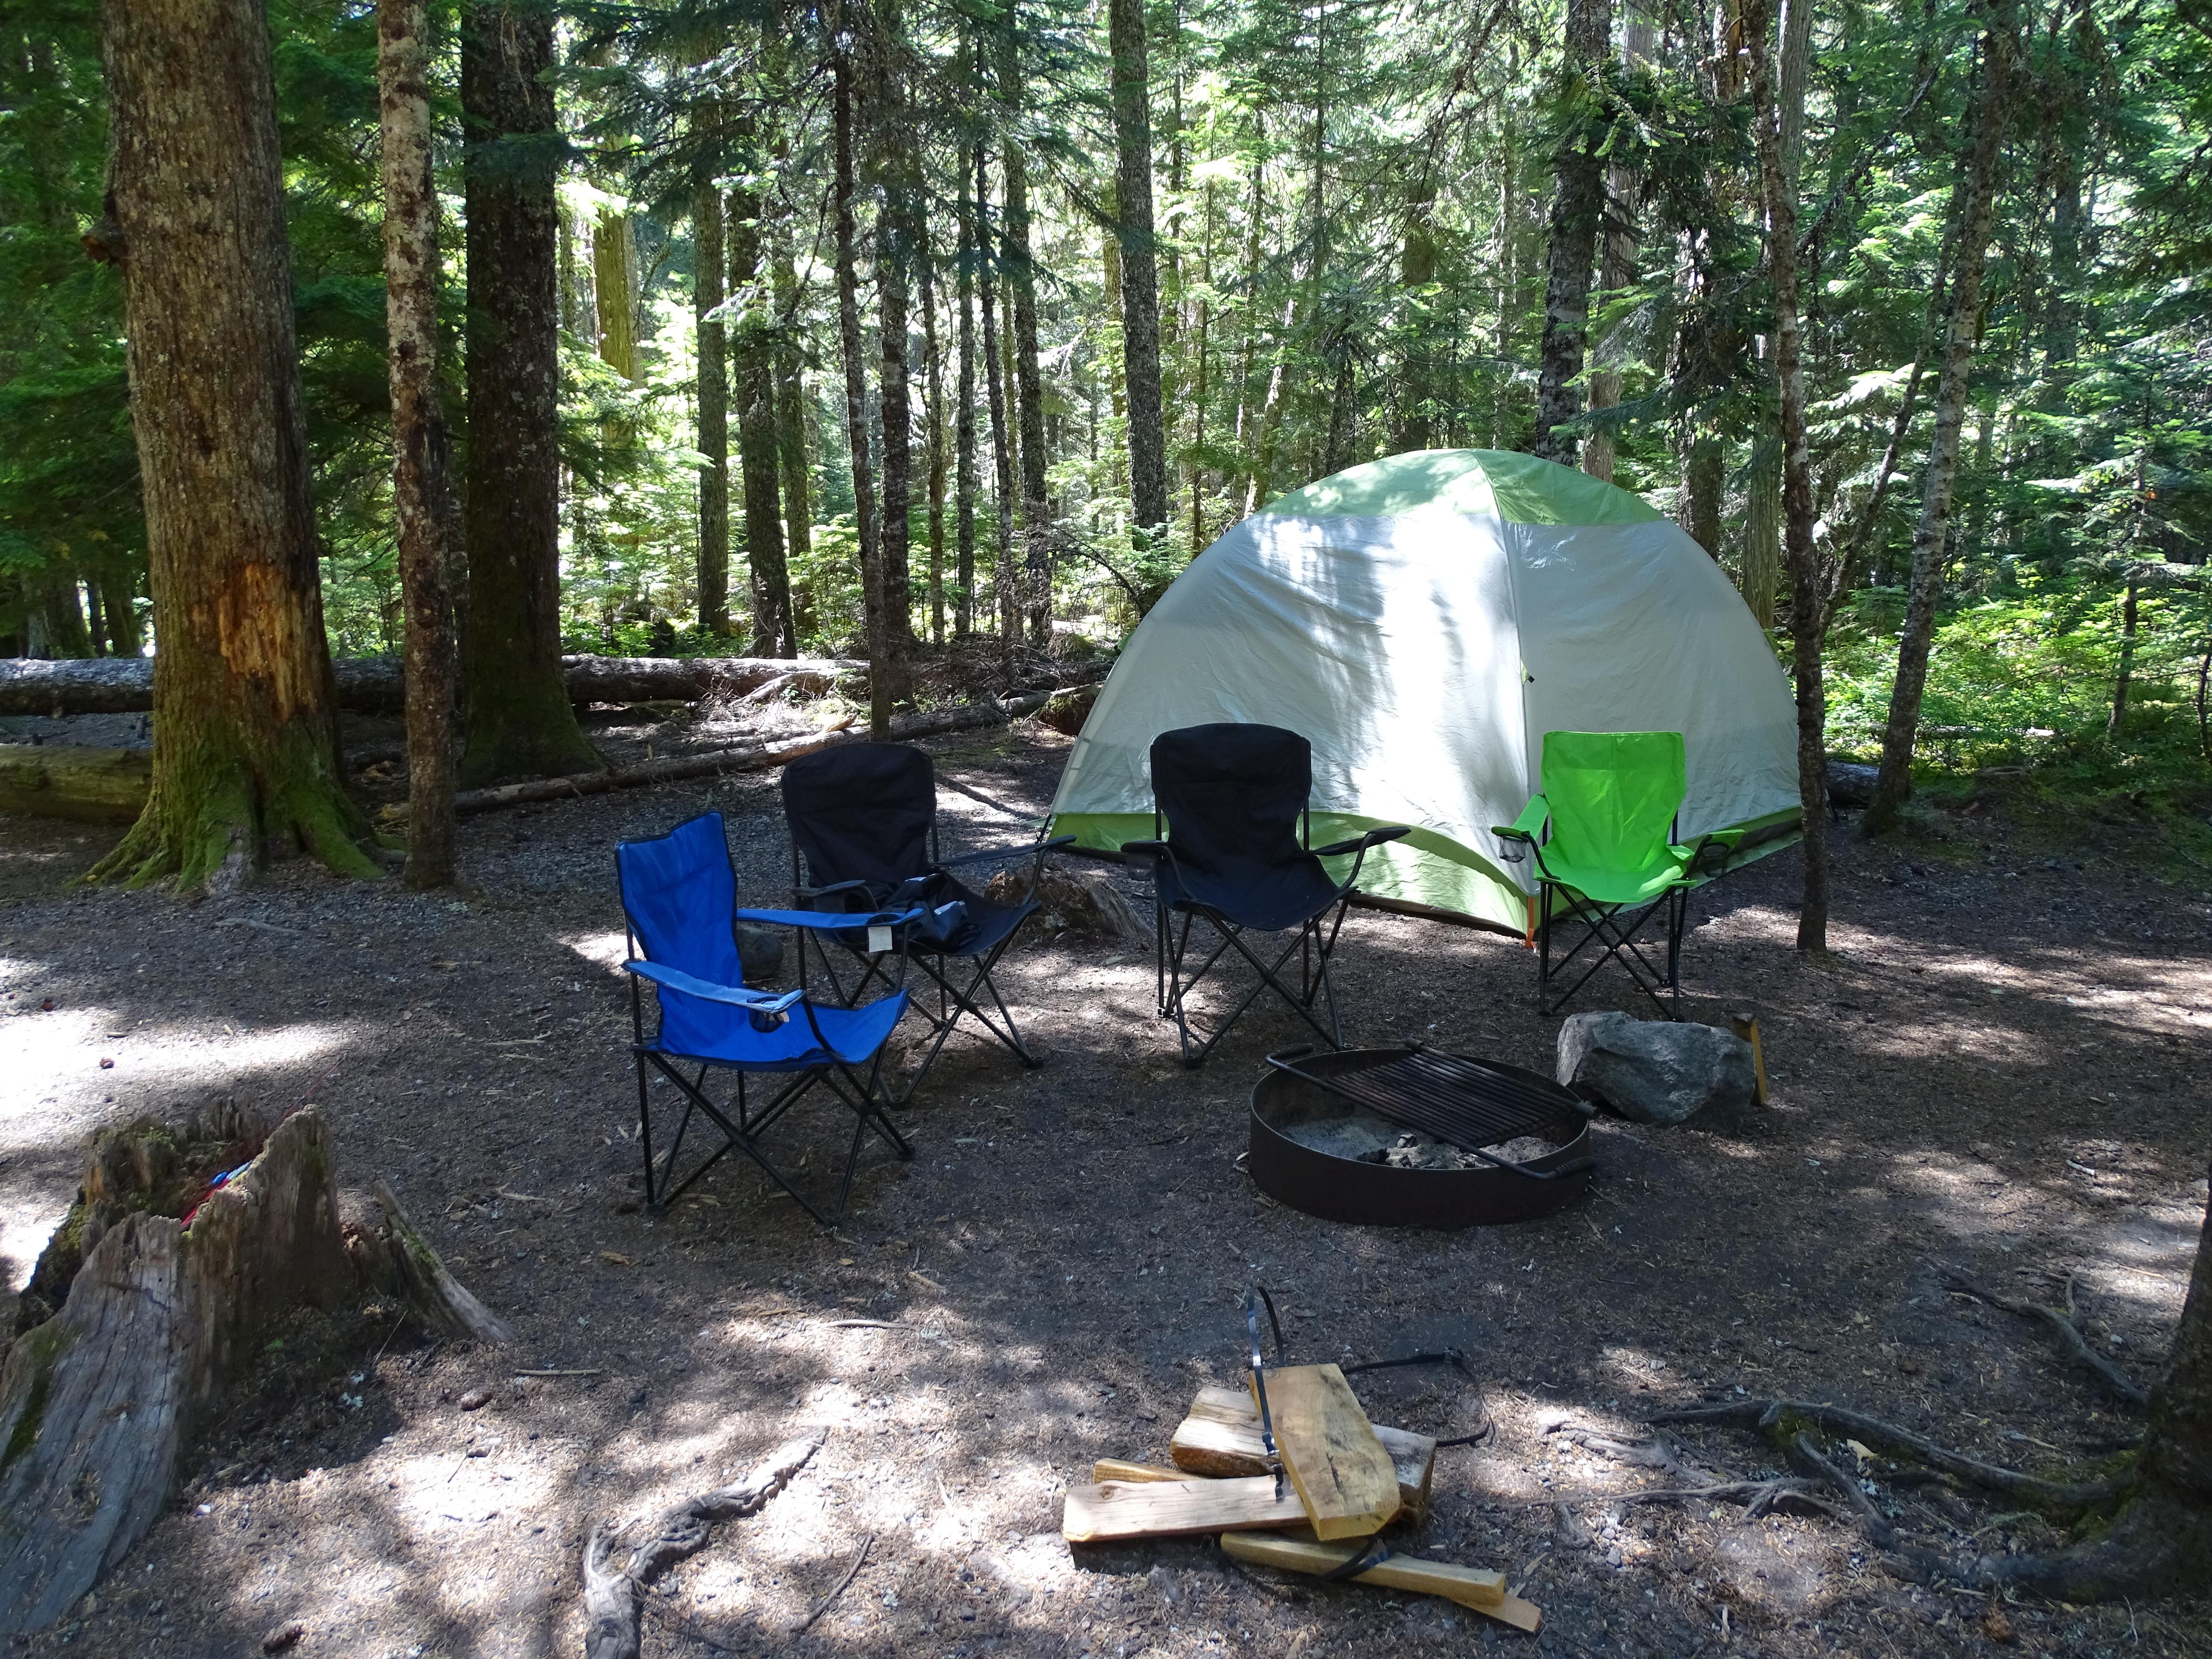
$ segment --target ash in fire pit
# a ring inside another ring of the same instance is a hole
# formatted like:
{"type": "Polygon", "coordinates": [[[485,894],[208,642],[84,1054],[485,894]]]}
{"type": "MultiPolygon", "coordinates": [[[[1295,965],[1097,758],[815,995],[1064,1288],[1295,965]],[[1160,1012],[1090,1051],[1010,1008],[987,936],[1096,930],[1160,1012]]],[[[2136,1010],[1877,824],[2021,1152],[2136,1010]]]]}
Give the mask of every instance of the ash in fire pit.
{"type": "Polygon", "coordinates": [[[1316,1215],[1340,1221],[1451,1228],[1528,1218],[1560,1208],[1584,1190],[1592,1161],[1584,1155],[1588,1109],[1553,1081],[1516,1068],[1419,1048],[1271,1055],[1271,1069],[1253,1091],[1249,1171],[1269,1195],[1316,1215]]]}

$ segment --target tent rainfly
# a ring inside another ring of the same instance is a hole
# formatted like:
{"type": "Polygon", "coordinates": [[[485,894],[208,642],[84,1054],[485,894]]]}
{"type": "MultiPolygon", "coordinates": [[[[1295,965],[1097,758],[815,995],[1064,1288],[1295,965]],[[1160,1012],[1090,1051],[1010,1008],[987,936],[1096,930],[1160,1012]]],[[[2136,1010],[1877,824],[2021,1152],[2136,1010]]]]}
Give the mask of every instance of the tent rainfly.
{"type": "Polygon", "coordinates": [[[1536,790],[1546,731],[1680,730],[1686,740],[1689,785],[1680,832],[1747,827],[1746,858],[1791,841],[1799,816],[1793,698],[1773,649],[1727,577],[1692,538],[1634,495],[1556,464],[1520,453],[1455,449],[1406,453],[1358,466],[1294,491],[1229,529],[1174,582],[1127,642],[1075,744],[1053,805],[1053,831],[1101,851],[1153,835],[1148,747],[1160,732],[1215,721],[1267,723],[1302,732],[1313,744],[1315,845],[1394,822],[1415,825],[1412,836],[1370,854],[1360,884],[1370,896],[1449,911],[1518,934],[1528,925],[1531,866],[1503,861],[1491,826],[1513,821],[1536,790]]]}

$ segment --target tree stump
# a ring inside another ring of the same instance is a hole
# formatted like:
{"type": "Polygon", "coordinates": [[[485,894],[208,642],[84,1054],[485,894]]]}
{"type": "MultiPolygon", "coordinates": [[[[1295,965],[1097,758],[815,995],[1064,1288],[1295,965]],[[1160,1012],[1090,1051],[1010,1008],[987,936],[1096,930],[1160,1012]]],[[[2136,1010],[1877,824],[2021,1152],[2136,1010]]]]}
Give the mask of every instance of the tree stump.
{"type": "Polygon", "coordinates": [[[158,1517],[194,1436],[209,1425],[274,1326],[302,1307],[334,1311],[373,1286],[405,1293],[441,1334],[499,1338],[506,1328],[458,1285],[389,1198],[381,1228],[343,1230],[325,1122],[312,1106],[290,1115],[264,1135],[258,1121],[229,1109],[173,1127],[147,1121],[95,1136],[81,1194],[40,1262],[18,1318],[23,1328],[0,1363],[0,1637],[38,1630],[62,1615],[135,1545],[158,1517]],[[243,1170],[228,1162],[244,1150],[252,1154],[243,1170]]]}

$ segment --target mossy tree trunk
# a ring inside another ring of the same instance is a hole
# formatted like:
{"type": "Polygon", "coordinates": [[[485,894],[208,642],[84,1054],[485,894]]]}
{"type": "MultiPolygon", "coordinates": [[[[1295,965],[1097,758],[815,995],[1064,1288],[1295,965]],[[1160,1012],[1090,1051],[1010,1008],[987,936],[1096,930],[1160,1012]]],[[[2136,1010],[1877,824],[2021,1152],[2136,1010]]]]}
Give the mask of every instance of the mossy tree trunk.
{"type": "Polygon", "coordinates": [[[466,742],[459,781],[471,788],[505,778],[599,770],[602,763],[578,726],[562,678],[558,551],[556,126],[552,89],[544,78],[554,63],[551,11],[522,0],[474,5],[463,20],[461,79],[468,283],[467,374],[468,470],[465,520],[469,579],[464,647],[466,742]]]}
{"type": "Polygon", "coordinates": [[[724,301],[725,227],[720,192],[714,178],[719,118],[710,100],[695,118],[695,139],[703,149],[693,191],[694,299],[697,368],[696,399],[697,449],[707,463],[697,476],[697,620],[702,631],[719,638],[730,635],[729,591],[731,538],[728,448],[729,404],[726,326],[720,313],[724,301]]]}
{"type": "Polygon", "coordinates": [[[1576,117],[1566,125],[1555,161],[1556,186],[1551,221],[1546,303],[1540,350],[1534,453],[1567,465],[1577,465],[1580,442],[1570,423],[1583,412],[1582,374],[1587,332],[1589,293],[1604,205],[1604,163],[1597,153],[1604,65],[1609,52],[1611,15],[1609,0],[1571,0],[1566,14],[1563,71],[1576,117]]]}
{"type": "Polygon", "coordinates": [[[731,193],[727,234],[732,297],[741,304],[732,350],[732,387],[738,410],[738,432],[746,554],[754,606],[753,652],[763,657],[794,658],[797,647],[781,499],[774,321],[762,270],[762,198],[750,188],[731,193]]]}
{"type": "Polygon", "coordinates": [[[144,814],[93,876],[140,883],[173,874],[182,887],[234,884],[274,854],[298,847],[344,873],[373,874],[365,819],[343,787],[317,564],[267,24],[259,0],[106,0],[101,46],[112,123],[109,212],[119,234],[101,245],[123,267],[133,425],[139,453],[156,632],[154,781],[144,814]]]}
{"type": "Polygon", "coordinates": [[[1146,30],[1143,0],[1113,0],[1108,9],[1112,75],[1112,114],[1116,143],[1117,236],[1121,266],[1121,305],[1133,531],[1143,542],[1164,540],[1170,514],[1161,374],[1160,313],[1155,243],[1146,30]]]}

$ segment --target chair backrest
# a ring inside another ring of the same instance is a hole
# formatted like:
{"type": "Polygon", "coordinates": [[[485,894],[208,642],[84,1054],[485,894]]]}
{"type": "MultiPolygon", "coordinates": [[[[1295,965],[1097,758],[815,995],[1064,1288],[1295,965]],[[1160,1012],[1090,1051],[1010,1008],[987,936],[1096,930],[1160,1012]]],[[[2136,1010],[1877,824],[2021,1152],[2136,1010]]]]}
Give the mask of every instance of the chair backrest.
{"type": "Polygon", "coordinates": [[[618,879],[626,916],[646,958],[717,984],[736,986],[744,982],[732,931],[735,886],[721,813],[708,812],[690,819],[657,839],[620,843],[617,849],[618,879]]]}
{"type": "Polygon", "coordinates": [[[1152,786],[1178,864],[1196,872],[1228,878],[1241,869],[1272,869],[1310,858],[1300,839],[1300,824],[1312,790],[1310,744],[1297,732],[1266,725],[1223,723],[1175,730],[1156,737],[1150,752],[1152,786]]]}
{"type": "Polygon", "coordinates": [[[888,889],[927,872],[932,861],[931,834],[937,805],[932,760],[927,753],[908,744],[847,744],[796,760],[784,769],[781,788],[788,828],[810,881],[817,887],[855,879],[888,889]]]}
{"type": "Polygon", "coordinates": [[[1683,735],[1672,732],[1588,732],[1554,731],[1543,737],[1540,782],[1552,814],[1549,844],[1564,860],[1593,868],[1643,870],[1662,860],[1687,788],[1683,735]]]}

